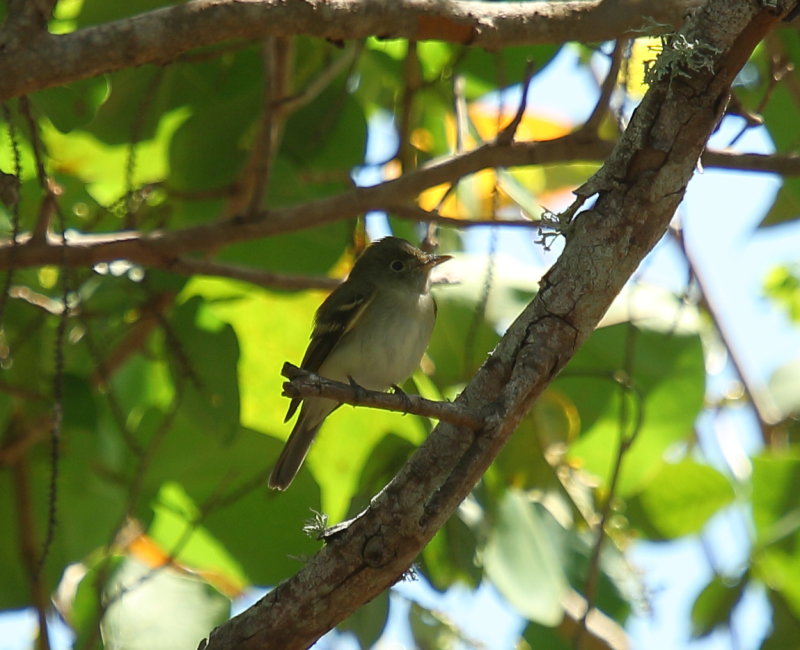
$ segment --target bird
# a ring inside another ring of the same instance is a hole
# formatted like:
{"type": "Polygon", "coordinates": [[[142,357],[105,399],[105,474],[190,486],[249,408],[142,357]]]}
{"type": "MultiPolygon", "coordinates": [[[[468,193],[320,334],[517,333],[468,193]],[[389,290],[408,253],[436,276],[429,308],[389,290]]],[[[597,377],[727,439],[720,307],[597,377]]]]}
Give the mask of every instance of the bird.
{"type": "MultiPolygon", "coordinates": [[[[437,309],[430,291],[430,274],[433,268],[450,259],[450,255],[438,255],[425,252],[399,237],[389,236],[373,242],[359,256],[346,280],[323,301],[316,313],[310,341],[300,368],[329,379],[353,384],[371,390],[383,390],[401,383],[413,373],[425,352],[433,330],[437,309]]],[[[287,489],[297,474],[322,423],[341,403],[322,397],[303,398],[298,418],[269,476],[268,487],[281,491],[287,489]]],[[[288,422],[300,406],[301,398],[292,398],[284,421],[288,422]]]]}

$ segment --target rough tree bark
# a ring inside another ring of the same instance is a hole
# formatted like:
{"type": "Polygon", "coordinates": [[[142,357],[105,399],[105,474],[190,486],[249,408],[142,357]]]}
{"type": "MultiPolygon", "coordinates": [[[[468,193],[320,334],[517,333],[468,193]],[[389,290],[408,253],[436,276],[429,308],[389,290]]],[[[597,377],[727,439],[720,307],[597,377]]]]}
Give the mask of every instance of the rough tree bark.
{"type": "Polygon", "coordinates": [[[50,87],[145,63],[165,64],[189,50],[235,39],[257,39],[288,34],[305,35],[337,41],[377,36],[385,38],[434,39],[495,49],[517,44],[558,43],[573,40],[595,42],[616,38],[632,32],[662,33],[670,25],[681,25],[687,10],[700,4],[701,0],[583,0],[549,3],[511,3],[443,2],[434,0],[309,0],[300,3],[283,0],[195,0],[137,16],[60,35],[13,28],[0,33],[0,101],[50,87]]]}
{"type": "Polygon", "coordinates": [[[579,213],[564,229],[566,244],[563,254],[542,280],[540,293],[518,318],[456,402],[484,416],[484,426],[478,431],[441,423],[398,474],[363,513],[336,534],[295,576],[284,582],[249,609],[216,629],[203,645],[208,649],[304,648],[402,576],[420,551],[476,484],[530,406],[590,334],[614,298],[648,252],[663,235],[682,197],[706,142],[724,109],[733,79],[759,41],[795,2],[759,3],[749,0],[712,0],[692,17],[680,34],[699,56],[692,64],[668,49],[661,60],[659,78],[654,82],[605,166],[580,189],[576,206],[592,195],[597,199],[592,209],[579,213]]]}

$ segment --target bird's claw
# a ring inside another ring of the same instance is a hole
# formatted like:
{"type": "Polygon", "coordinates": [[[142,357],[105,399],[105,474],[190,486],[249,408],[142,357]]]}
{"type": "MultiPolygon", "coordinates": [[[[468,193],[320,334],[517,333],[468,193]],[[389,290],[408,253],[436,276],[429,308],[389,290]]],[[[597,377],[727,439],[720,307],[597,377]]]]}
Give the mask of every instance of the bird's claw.
{"type": "Polygon", "coordinates": [[[396,384],[392,384],[393,393],[398,396],[403,400],[404,404],[404,409],[403,414],[406,415],[410,411],[412,406],[411,401],[408,395],[396,384]]]}

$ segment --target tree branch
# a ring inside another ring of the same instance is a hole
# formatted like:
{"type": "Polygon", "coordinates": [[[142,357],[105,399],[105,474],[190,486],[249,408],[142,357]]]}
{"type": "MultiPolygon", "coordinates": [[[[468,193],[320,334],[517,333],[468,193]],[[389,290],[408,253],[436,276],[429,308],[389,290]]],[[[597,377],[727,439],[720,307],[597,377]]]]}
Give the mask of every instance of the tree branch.
{"type": "Polygon", "coordinates": [[[702,151],[726,103],[732,81],[762,37],[782,18],[779,13],[747,0],[710,0],[682,31],[688,42],[702,42],[709,53],[707,64],[698,69],[670,68],[651,86],[606,165],[583,188],[584,195],[597,195],[593,208],[582,213],[566,226],[566,245],[558,261],[542,279],[539,293],[513,324],[455,403],[472,410],[491,413],[480,432],[441,422],[398,474],[358,517],[332,539],[294,577],[282,583],[252,607],[214,630],[203,646],[208,649],[305,648],[358,607],[394,583],[474,487],[529,408],[586,339],[636,268],[665,232],[682,197],[702,151]]]}
{"type": "MultiPolygon", "coordinates": [[[[129,231],[106,234],[67,235],[67,248],[62,252],[61,237],[33,239],[28,235],[19,236],[16,247],[9,241],[0,242],[0,270],[34,267],[49,264],[62,264],[67,267],[90,267],[98,263],[122,259],[147,267],[187,273],[202,262],[180,258],[190,252],[213,250],[225,245],[313,227],[350,218],[371,210],[398,211],[404,205],[412,206],[418,194],[433,186],[449,183],[485,168],[553,164],[581,160],[604,160],[611,152],[615,144],[595,139],[588,139],[578,131],[550,141],[503,144],[489,143],[466,153],[436,160],[399,178],[366,188],[356,188],[337,195],[285,208],[260,213],[251,218],[240,217],[171,231],[140,232],[129,231]]],[[[706,151],[701,158],[705,167],[756,171],[787,176],[800,175],[800,154],[779,155],[746,154],[706,151]]],[[[271,285],[265,275],[259,283],[287,288],[290,281],[275,274],[276,285],[271,285]]],[[[455,227],[469,227],[470,221],[450,220],[446,223],[455,227]]],[[[433,219],[445,224],[445,218],[426,214],[425,220],[433,219]]],[[[228,275],[220,267],[213,275],[228,275]]],[[[508,225],[517,226],[527,222],[512,221],[508,225]]],[[[400,217],[411,218],[405,211],[400,217]]],[[[247,274],[247,270],[241,269],[237,273],[247,274]]],[[[491,225],[503,225],[500,220],[491,225]]]]}
{"type": "Polygon", "coordinates": [[[283,384],[283,396],[294,398],[317,397],[322,396],[347,404],[420,415],[474,430],[480,429],[484,423],[479,415],[471,412],[463,406],[447,402],[429,400],[416,395],[409,395],[401,392],[391,393],[368,390],[359,386],[346,384],[325,378],[297,367],[287,362],[283,366],[281,374],[291,380],[283,384]]]}
{"type": "Polygon", "coordinates": [[[664,32],[667,25],[680,26],[687,12],[702,3],[697,0],[600,0],[524,3],[441,2],[437,0],[313,0],[292,3],[284,0],[196,0],[62,35],[43,34],[33,40],[18,39],[11,28],[0,33],[0,51],[6,50],[0,62],[0,100],[150,62],[161,66],[188,51],[237,39],[259,40],[269,36],[306,35],[338,42],[378,35],[384,38],[432,39],[493,49],[509,46],[573,41],[595,42],[616,38],[623,34],[664,32]]]}

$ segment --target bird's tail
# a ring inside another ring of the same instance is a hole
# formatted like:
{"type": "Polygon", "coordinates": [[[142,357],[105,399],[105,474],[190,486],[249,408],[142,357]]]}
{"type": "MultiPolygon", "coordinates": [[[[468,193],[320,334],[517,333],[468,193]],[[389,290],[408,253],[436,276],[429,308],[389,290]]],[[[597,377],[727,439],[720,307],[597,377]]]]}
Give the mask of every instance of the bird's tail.
{"type": "Polygon", "coordinates": [[[303,463],[318,430],[327,415],[339,405],[328,399],[309,399],[304,402],[298,419],[269,477],[268,484],[270,488],[282,491],[289,487],[303,463]]]}

